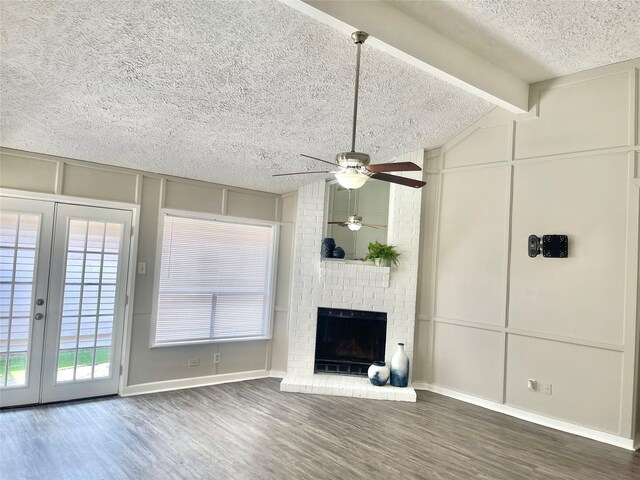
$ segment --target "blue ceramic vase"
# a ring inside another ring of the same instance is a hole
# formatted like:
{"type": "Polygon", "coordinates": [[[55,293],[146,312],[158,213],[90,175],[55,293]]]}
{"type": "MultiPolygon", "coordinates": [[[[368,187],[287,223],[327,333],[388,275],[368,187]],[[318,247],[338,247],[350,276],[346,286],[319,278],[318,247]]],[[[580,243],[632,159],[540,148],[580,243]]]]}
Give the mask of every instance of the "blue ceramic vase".
{"type": "Polygon", "coordinates": [[[398,348],[391,361],[391,385],[397,387],[407,387],[409,378],[409,360],[404,350],[404,343],[398,343],[398,348]]]}
{"type": "Polygon", "coordinates": [[[335,247],[335,248],[333,251],[333,258],[337,258],[340,259],[345,258],[346,253],[345,252],[343,248],[339,247],[335,247]]]}
{"type": "Polygon", "coordinates": [[[369,368],[367,373],[369,378],[372,385],[377,386],[385,386],[390,376],[390,371],[385,362],[379,361],[375,361],[369,368]]]}
{"type": "Polygon", "coordinates": [[[322,249],[321,247],[322,258],[332,258],[333,256],[333,250],[335,250],[336,246],[336,241],[332,238],[328,238],[328,237],[322,240],[322,249]]]}
{"type": "Polygon", "coordinates": [[[334,239],[332,238],[327,238],[329,237],[323,239],[321,249],[321,254],[323,258],[331,258],[333,257],[334,249],[336,248],[336,244],[334,239]]]}

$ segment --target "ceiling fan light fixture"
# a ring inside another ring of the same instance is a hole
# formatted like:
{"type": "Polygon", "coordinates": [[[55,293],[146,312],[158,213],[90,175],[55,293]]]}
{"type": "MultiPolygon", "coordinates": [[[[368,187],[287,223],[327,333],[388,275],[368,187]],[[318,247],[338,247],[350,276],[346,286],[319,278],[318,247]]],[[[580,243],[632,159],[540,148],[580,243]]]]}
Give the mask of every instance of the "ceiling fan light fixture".
{"type": "Polygon", "coordinates": [[[347,189],[352,190],[359,189],[365,184],[369,177],[366,175],[359,172],[354,168],[348,168],[343,172],[339,172],[335,174],[336,179],[341,186],[347,189]]]}
{"type": "Polygon", "coordinates": [[[354,215],[349,216],[347,221],[346,224],[348,228],[352,231],[358,231],[363,226],[362,223],[362,217],[354,214],[354,215]]]}

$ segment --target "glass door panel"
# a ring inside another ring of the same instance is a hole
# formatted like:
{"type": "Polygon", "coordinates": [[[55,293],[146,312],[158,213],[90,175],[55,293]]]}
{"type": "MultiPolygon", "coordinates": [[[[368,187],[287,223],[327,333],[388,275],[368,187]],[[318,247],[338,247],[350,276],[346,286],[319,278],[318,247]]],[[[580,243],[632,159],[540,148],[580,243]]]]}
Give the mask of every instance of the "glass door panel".
{"type": "Polygon", "coordinates": [[[51,273],[51,301],[45,353],[45,363],[42,398],[44,402],[87,397],[117,393],[122,333],[124,318],[131,221],[131,212],[118,210],[68,205],[58,205],[54,242],[54,254],[51,273]]]}
{"type": "Polygon", "coordinates": [[[38,402],[44,329],[45,304],[54,207],[52,203],[1,197],[0,202],[0,406],[9,406],[38,402]]]}
{"type": "Polygon", "coordinates": [[[123,232],[123,224],[91,221],[73,219],[69,221],[69,227],[62,310],[62,317],[58,350],[58,363],[56,379],[57,383],[79,380],[110,377],[111,363],[113,344],[113,316],[116,305],[117,271],[120,258],[120,242],[123,232]]]}

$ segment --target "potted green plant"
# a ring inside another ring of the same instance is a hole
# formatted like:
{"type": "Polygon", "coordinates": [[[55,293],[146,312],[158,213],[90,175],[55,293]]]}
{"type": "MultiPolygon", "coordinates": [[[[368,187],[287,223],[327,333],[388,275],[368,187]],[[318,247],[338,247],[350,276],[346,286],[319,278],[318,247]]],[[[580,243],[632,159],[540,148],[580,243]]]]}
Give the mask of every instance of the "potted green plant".
{"type": "Polygon", "coordinates": [[[363,261],[372,260],[376,266],[389,266],[392,261],[397,267],[398,263],[398,258],[400,254],[396,251],[396,247],[392,245],[385,245],[376,241],[368,244],[368,254],[364,257],[363,261]]]}

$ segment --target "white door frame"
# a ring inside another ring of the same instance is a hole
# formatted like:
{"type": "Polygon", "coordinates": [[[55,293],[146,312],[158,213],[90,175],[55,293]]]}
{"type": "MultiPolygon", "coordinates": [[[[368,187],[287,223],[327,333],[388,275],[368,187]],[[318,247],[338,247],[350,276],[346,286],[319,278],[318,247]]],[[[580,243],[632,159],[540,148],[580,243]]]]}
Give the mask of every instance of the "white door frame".
{"type": "Polygon", "coordinates": [[[122,395],[128,383],[128,376],[130,356],[131,335],[134,310],[134,299],[139,231],[141,205],[136,204],[104,200],[36,192],[24,191],[4,188],[0,188],[0,196],[10,197],[34,200],[42,200],[84,206],[110,208],[132,211],[132,227],[129,258],[129,266],[127,274],[125,315],[123,329],[120,366],[114,365],[114,368],[120,368],[122,372],[119,377],[118,388],[118,395],[122,395]]]}

